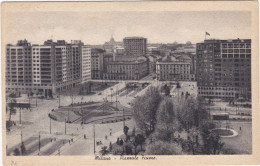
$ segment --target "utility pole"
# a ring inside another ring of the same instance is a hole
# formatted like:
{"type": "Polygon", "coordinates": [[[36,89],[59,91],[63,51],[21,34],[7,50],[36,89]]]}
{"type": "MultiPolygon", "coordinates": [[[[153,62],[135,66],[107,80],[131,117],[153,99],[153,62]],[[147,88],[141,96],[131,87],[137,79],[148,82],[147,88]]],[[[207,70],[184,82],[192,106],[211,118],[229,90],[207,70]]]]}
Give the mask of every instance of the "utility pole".
{"type": "Polygon", "coordinates": [[[50,119],[50,135],[51,133],[51,117],[49,117],[50,119]]]}
{"type": "Polygon", "coordinates": [[[111,104],[112,102],[112,88],[110,89],[111,91],[111,104]]]}
{"type": "Polygon", "coordinates": [[[65,119],[65,136],[66,134],[66,117],[65,119]]]}
{"type": "Polygon", "coordinates": [[[60,92],[59,94],[59,109],[60,107],[60,92]]]}
{"type": "Polygon", "coordinates": [[[21,146],[23,142],[23,135],[21,130],[21,146]]]}
{"type": "MultiPolygon", "coordinates": [[[[20,125],[21,123],[21,107],[20,109],[20,125]]],[[[10,111],[11,111],[11,110],[10,109],[10,111]]]]}
{"type": "Polygon", "coordinates": [[[40,153],[40,149],[41,145],[40,140],[40,131],[39,134],[39,155],[40,153]]]}
{"type": "Polygon", "coordinates": [[[95,150],[95,142],[96,144],[95,139],[95,124],[93,124],[93,128],[94,140],[94,155],[96,151],[95,150]]]}
{"type": "MultiPolygon", "coordinates": [[[[103,104],[103,110],[102,108],[103,112],[103,116],[104,114],[104,112],[105,100],[103,104]]],[[[103,117],[102,119],[102,124],[103,122],[103,117]]]]}
{"type": "Polygon", "coordinates": [[[124,112],[124,108],[123,110],[123,127],[125,127],[125,119],[124,112]]]}
{"type": "Polygon", "coordinates": [[[37,106],[37,100],[38,94],[36,97],[36,108],[37,106]]]}
{"type": "Polygon", "coordinates": [[[82,120],[82,125],[83,123],[83,113],[82,108],[82,104],[83,96],[81,99],[81,108],[82,120]]]}
{"type": "MultiPolygon", "coordinates": [[[[226,131],[227,129],[227,118],[226,120],[226,131]]],[[[225,116],[226,114],[226,107],[225,109],[225,116]]]]}
{"type": "Polygon", "coordinates": [[[116,107],[117,109],[117,104],[118,100],[117,102],[118,89],[116,85],[116,107]]]}

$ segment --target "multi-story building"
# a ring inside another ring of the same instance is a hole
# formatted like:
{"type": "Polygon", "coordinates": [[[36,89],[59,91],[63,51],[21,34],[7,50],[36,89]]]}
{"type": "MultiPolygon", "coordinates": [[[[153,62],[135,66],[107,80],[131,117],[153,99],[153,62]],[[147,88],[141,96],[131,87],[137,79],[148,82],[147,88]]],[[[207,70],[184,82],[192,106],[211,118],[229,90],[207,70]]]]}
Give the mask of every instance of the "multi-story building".
{"type": "Polygon", "coordinates": [[[28,40],[21,40],[15,45],[8,44],[6,48],[6,90],[9,91],[16,92],[25,91],[31,88],[32,86],[32,53],[31,44],[26,41],[28,40]]]}
{"type": "Polygon", "coordinates": [[[121,56],[117,56],[116,55],[115,60],[107,62],[106,67],[106,73],[103,73],[104,77],[104,79],[115,80],[138,80],[142,78],[147,75],[148,75],[148,67],[147,58],[146,58],[142,56],[136,57],[121,56]]]}
{"type": "Polygon", "coordinates": [[[125,49],[125,53],[130,56],[141,56],[146,55],[147,41],[147,39],[142,37],[127,37],[123,39],[124,49],[125,49]]]}
{"type": "Polygon", "coordinates": [[[102,79],[103,77],[103,65],[104,55],[105,51],[101,49],[91,49],[91,78],[94,79],[102,79]]]}
{"type": "Polygon", "coordinates": [[[90,80],[91,80],[91,48],[90,48],[87,46],[82,46],[81,49],[81,75],[82,73],[81,78],[81,83],[84,83],[90,80]]]}
{"type": "Polygon", "coordinates": [[[210,98],[216,98],[235,99],[241,97],[248,99],[252,98],[251,97],[251,39],[236,39],[234,40],[206,40],[202,43],[197,43],[197,48],[196,71],[197,71],[196,76],[198,84],[198,95],[203,97],[210,98]]]}
{"type": "Polygon", "coordinates": [[[20,41],[15,45],[7,45],[6,52],[6,90],[12,92],[34,92],[43,94],[46,96],[61,90],[73,87],[78,84],[86,80],[87,77],[90,81],[90,70],[86,71],[81,68],[86,68],[90,69],[90,49],[84,47],[82,42],[72,44],[68,44],[63,40],[58,40],[56,43],[51,40],[44,41],[44,45],[32,45],[25,40],[24,41],[20,41]],[[88,62],[89,66],[82,65],[86,61],[88,62]],[[89,52],[85,53],[86,48],[89,52]],[[86,58],[88,55],[88,59],[86,58]]]}
{"type": "Polygon", "coordinates": [[[190,80],[190,63],[186,62],[169,60],[170,59],[166,59],[156,63],[156,69],[157,79],[161,81],[186,81],[190,80]]]}

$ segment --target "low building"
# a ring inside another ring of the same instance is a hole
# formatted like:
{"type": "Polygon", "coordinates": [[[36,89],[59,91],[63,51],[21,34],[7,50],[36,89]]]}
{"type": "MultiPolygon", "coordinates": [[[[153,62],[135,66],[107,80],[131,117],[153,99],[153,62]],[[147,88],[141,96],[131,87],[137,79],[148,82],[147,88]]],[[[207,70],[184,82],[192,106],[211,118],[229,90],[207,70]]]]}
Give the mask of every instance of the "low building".
{"type": "Polygon", "coordinates": [[[106,67],[106,73],[103,73],[104,77],[104,79],[113,80],[138,80],[148,75],[148,67],[147,58],[142,56],[136,57],[121,56],[117,56],[116,55],[115,60],[107,62],[106,67]]]}
{"type": "Polygon", "coordinates": [[[191,67],[190,63],[186,62],[178,61],[174,61],[169,58],[167,59],[166,59],[156,63],[156,69],[157,79],[161,81],[186,81],[190,80],[191,77],[190,72],[190,67],[191,67]]]}

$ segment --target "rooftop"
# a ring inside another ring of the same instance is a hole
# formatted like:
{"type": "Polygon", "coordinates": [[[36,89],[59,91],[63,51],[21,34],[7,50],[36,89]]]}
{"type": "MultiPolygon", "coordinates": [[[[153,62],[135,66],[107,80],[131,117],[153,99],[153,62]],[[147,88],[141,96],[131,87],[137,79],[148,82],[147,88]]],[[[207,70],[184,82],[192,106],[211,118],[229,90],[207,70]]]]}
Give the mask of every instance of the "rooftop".
{"type": "Polygon", "coordinates": [[[126,37],[123,39],[147,39],[143,37],[132,36],[134,37],[126,37]]]}

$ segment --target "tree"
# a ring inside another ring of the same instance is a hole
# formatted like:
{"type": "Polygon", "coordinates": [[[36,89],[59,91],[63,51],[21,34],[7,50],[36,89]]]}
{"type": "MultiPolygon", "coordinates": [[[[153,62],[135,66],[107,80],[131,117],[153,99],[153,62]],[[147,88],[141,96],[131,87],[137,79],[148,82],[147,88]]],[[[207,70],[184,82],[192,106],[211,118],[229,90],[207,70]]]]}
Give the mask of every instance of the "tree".
{"type": "Polygon", "coordinates": [[[207,154],[219,154],[221,151],[224,145],[225,144],[221,142],[221,138],[220,137],[216,132],[209,131],[203,134],[204,147],[203,145],[204,149],[204,152],[207,154]]]}
{"type": "Polygon", "coordinates": [[[132,131],[132,137],[136,136],[135,135],[135,126],[132,131]]]}
{"type": "Polygon", "coordinates": [[[132,155],[133,154],[132,149],[132,145],[128,143],[126,144],[124,144],[123,149],[124,147],[124,151],[126,155],[132,155]]]}
{"type": "Polygon", "coordinates": [[[21,155],[25,155],[26,153],[26,149],[24,143],[22,141],[21,150],[21,155]]]}
{"type": "Polygon", "coordinates": [[[15,156],[20,156],[20,152],[18,148],[15,148],[14,153],[15,156]]]}
{"type": "Polygon", "coordinates": [[[157,123],[155,133],[155,138],[165,141],[171,141],[172,136],[175,132],[177,129],[178,125],[174,109],[174,106],[172,100],[167,98],[164,98],[164,99],[161,103],[158,109],[157,118],[157,123]]]}
{"type": "Polygon", "coordinates": [[[209,118],[207,110],[204,108],[202,102],[200,98],[195,99],[191,97],[190,99],[185,100],[184,104],[180,106],[179,107],[177,110],[177,114],[178,120],[183,128],[188,131],[190,131],[188,130],[194,126],[197,127],[204,121],[207,121],[209,118]]]}
{"type": "Polygon", "coordinates": [[[126,126],[124,126],[124,133],[127,139],[127,136],[129,128],[126,126]]]}
{"type": "Polygon", "coordinates": [[[174,143],[167,143],[163,141],[157,141],[153,143],[148,145],[146,148],[145,155],[179,155],[183,154],[182,149],[178,144],[174,143]]]}
{"type": "Polygon", "coordinates": [[[109,150],[111,153],[113,146],[112,148],[112,144],[110,140],[109,146],[109,150]]]}
{"type": "Polygon", "coordinates": [[[120,143],[120,141],[118,137],[116,143],[118,146],[120,143]]]}
{"type": "Polygon", "coordinates": [[[101,149],[100,153],[103,155],[106,155],[108,153],[107,146],[102,146],[101,149]]]}
{"type": "Polygon", "coordinates": [[[139,133],[136,137],[135,135],[135,142],[136,146],[140,145],[142,151],[142,145],[144,144],[145,140],[144,136],[140,134],[139,133]]]}
{"type": "Polygon", "coordinates": [[[163,88],[165,95],[168,96],[170,95],[170,90],[169,85],[168,87],[166,83],[163,88]]]}
{"type": "Polygon", "coordinates": [[[154,87],[152,87],[148,89],[144,95],[135,100],[133,104],[133,108],[134,110],[133,115],[139,128],[143,131],[148,135],[154,131],[156,122],[156,116],[157,110],[161,100],[161,97],[158,89],[154,87]]]}

